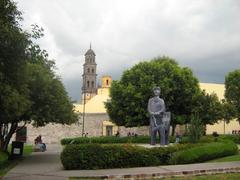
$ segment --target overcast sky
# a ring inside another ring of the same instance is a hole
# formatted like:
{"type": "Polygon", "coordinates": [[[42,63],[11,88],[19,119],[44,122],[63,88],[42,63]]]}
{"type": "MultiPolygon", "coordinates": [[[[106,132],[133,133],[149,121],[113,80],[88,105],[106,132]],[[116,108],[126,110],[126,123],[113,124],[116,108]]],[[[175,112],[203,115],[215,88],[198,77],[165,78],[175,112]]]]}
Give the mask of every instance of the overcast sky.
{"type": "Polygon", "coordinates": [[[84,61],[84,54],[89,48],[90,41],[92,44],[92,48],[96,54],[98,78],[105,74],[112,75],[114,79],[119,79],[122,71],[143,60],[148,60],[158,56],[166,55],[177,60],[181,66],[187,66],[193,69],[194,74],[198,77],[201,82],[206,82],[223,83],[225,75],[230,71],[240,68],[240,0],[144,0],[17,0],[19,9],[23,12],[24,21],[23,24],[24,29],[30,29],[30,25],[36,23],[45,29],[45,36],[39,42],[42,48],[47,50],[51,58],[55,59],[57,67],[57,72],[61,77],[66,88],[73,100],[79,100],[80,96],[82,68],[84,61]]]}

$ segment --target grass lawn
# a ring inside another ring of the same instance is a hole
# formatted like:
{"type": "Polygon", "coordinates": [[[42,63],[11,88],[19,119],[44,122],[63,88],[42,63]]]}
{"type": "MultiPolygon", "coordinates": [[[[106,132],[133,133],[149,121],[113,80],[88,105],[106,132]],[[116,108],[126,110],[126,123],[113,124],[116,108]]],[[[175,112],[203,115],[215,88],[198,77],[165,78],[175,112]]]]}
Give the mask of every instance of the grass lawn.
{"type": "MultiPolygon", "coordinates": [[[[189,176],[177,177],[163,178],[155,179],[158,180],[239,180],[240,178],[240,173],[232,173],[228,174],[220,174],[212,175],[196,176],[189,176]]],[[[101,180],[98,178],[69,178],[69,180],[101,180]]]]}
{"type": "MultiPolygon", "coordinates": [[[[8,161],[8,162],[4,168],[0,168],[0,177],[4,176],[7,172],[15,166],[19,161],[20,160],[12,160],[8,161]]],[[[25,156],[27,156],[31,154],[33,150],[33,146],[31,145],[24,145],[24,149],[23,154],[25,156]]],[[[9,146],[8,151],[11,152],[11,146],[9,146]]]]}
{"type": "Polygon", "coordinates": [[[236,161],[240,161],[240,151],[238,154],[224,157],[216,159],[209,161],[207,162],[227,162],[236,161]]]}

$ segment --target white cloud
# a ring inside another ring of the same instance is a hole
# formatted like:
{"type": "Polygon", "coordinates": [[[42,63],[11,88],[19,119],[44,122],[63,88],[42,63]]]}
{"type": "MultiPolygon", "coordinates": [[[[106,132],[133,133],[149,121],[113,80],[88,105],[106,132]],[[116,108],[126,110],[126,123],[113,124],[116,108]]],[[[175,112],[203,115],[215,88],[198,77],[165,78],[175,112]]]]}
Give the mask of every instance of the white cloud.
{"type": "Polygon", "coordinates": [[[108,73],[117,78],[123,70],[144,59],[149,59],[161,55],[167,55],[178,60],[181,65],[187,65],[191,67],[199,78],[203,81],[223,82],[225,73],[236,68],[240,68],[240,23],[239,19],[240,11],[240,4],[238,0],[223,0],[219,1],[211,0],[198,0],[194,1],[190,0],[122,0],[74,0],[68,1],[50,0],[18,0],[20,10],[24,11],[24,27],[29,28],[31,24],[37,23],[45,29],[45,37],[39,41],[40,45],[49,52],[50,56],[55,59],[58,68],[58,72],[61,76],[70,94],[74,99],[79,98],[80,94],[80,83],[82,71],[82,65],[84,61],[84,54],[92,41],[93,50],[97,53],[98,73],[100,75],[108,73]],[[228,61],[228,65],[226,66],[226,57],[228,61]],[[79,85],[75,84],[79,81],[79,85]]]}

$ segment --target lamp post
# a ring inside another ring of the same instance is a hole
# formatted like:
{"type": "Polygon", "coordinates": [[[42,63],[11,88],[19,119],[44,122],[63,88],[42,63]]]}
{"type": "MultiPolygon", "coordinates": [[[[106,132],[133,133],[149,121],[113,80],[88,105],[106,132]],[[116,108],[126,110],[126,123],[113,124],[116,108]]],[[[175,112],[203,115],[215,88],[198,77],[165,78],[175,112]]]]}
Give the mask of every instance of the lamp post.
{"type": "Polygon", "coordinates": [[[84,131],[85,126],[84,128],[85,124],[85,111],[86,97],[86,86],[85,88],[86,84],[86,77],[84,77],[83,94],[84,92],[83,99],[83,114],[82,129],[82,135],[83,137],[85,132],[84,131]]]}

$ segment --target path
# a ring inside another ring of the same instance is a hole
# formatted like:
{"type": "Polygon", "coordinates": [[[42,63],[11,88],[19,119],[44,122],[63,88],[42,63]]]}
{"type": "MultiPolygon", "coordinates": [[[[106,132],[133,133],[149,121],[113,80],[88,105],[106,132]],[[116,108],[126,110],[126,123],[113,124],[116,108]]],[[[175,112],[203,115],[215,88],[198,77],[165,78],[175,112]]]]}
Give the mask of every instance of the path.
{"type": "Polygon", "coordinates": [[[70,177],[94,177],[116,179],[124,179],[122,178],[131,179],[136,178],[141,179],[145,179],[153,177],[191,175],[207,174],[229,172],[240,172],[240,162],[214,163],[189,164],[189,165],[164,166],[150,167],[131,168],[117,169],[90,170],[71,170],[67,171],[63,169],[59,159],[61,149],[61,145],[52,145],[48,147],[48,151],[43,153],[39,152],[38,153],[34,153],[23,161],[9,172],[8,175],[3,178],[5,180],[66,180],[70,177]]]}
{"type": "Polygon", "coordinates": [[[59,177],[56,175],[51,175],[63,170],[60,160],[61,145],[56,144],[52,144],[47,146],[47,151],[45,152],[35,152],[31,154],[31,155],[27,157],[9,172],[8,173],[3,179],[6,180],[64,180],[68,179],[64,177],[59,177]]]}

